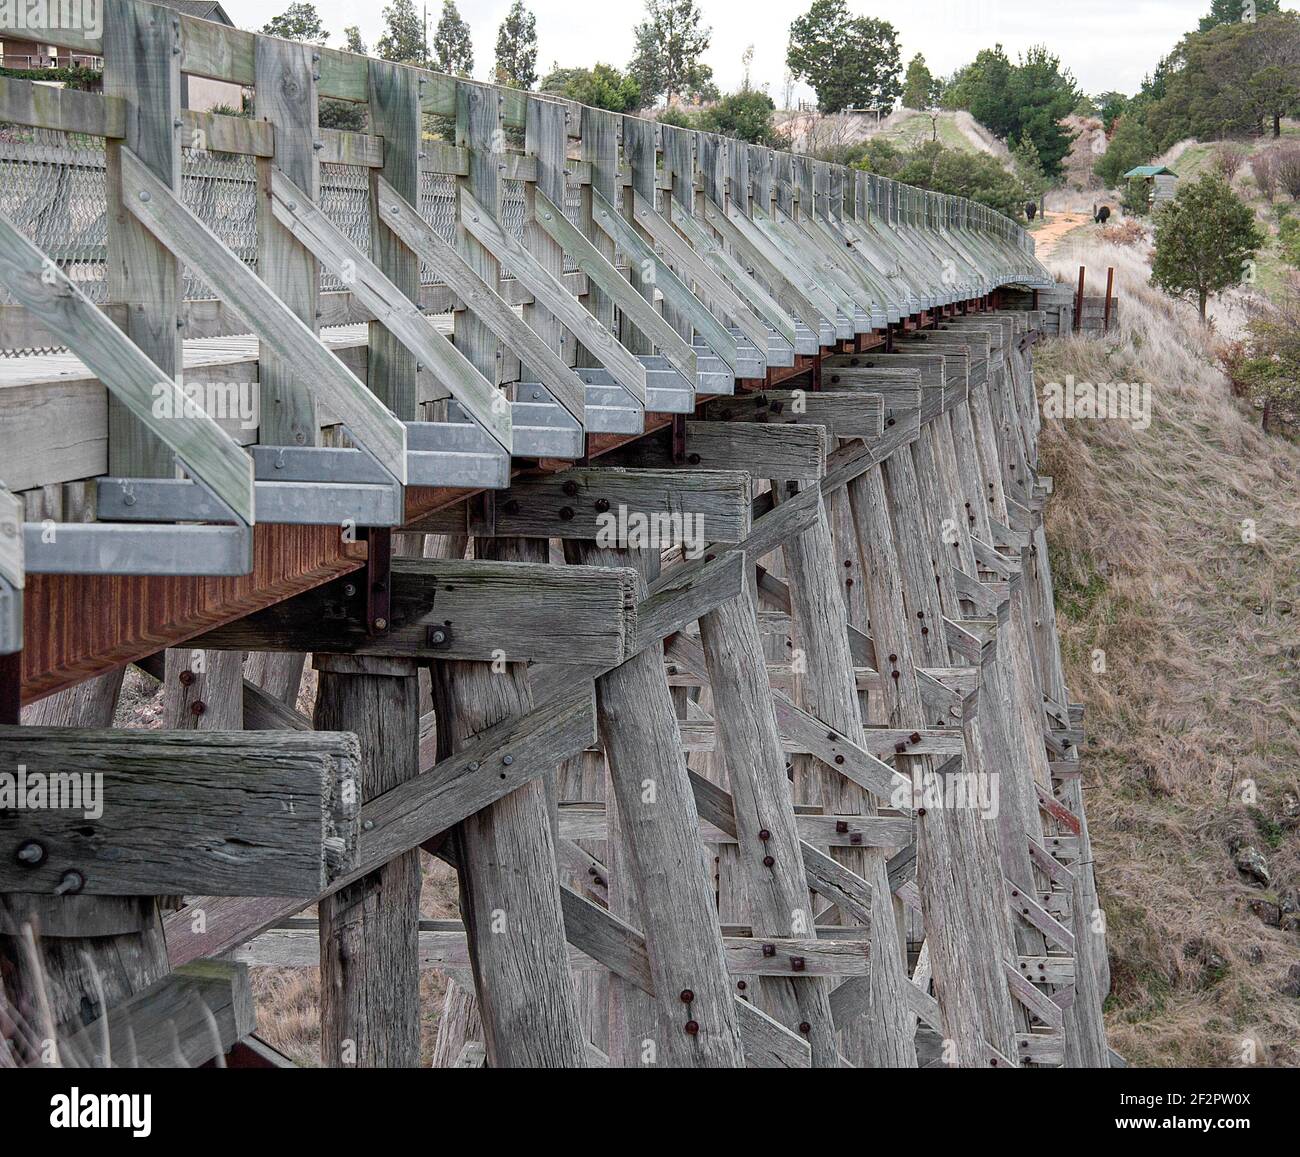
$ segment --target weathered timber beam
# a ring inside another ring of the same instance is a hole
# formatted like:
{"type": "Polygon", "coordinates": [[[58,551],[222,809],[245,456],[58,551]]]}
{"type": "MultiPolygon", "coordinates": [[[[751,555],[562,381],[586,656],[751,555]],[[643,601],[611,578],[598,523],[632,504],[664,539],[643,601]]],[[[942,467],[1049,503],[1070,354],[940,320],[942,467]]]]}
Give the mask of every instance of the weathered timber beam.
{"type": "Polygon", "coordinates": [[[125,731],[0,727],[0,836],[9,851],[0,858],[0,891],[54,894],[149,895],[193,893],[313,897],[352,869],[357,857],[359,750],[351,734],[318,732],[246,733],[125,731]]]}
{"type": "MultiPolygon", "coordinates": [[[[911,821],[905,817],[848,815],[797,815],[795,821],[798,837],[817,846],[860,846],[898,849],[907,846],[914,834],[911,821]]],[[[562,804],[559,809],[559,832],[566,838],[577,841],[603,841],[607,834],[605,806],[598,804],[562,804]]],[[[720,832],[705,820],[701,825],[701,840],[711,844],[736,844],[736,838],[720,832]]]]}
{"type": "Polygon", "coordinates": [[[4,76],[0,81],[0,121],[67,133],[83,134],[108,138],[123,138],[126,134],[127,105],[121,98],[70,89],[4,76]]]}
{"type": "MultiPolygon", "coordinates": [[[[702,469],[682,470],[648,470],[582,466],[562,472],[517,478],[509,490],[491,492],[497,536],[598,540],[614,545],[665,549],[683,543],[702,550],[709,542],[732,543],[742,541],[751,531],[750,475],[739,470],[702,469]]],[[[420,521],[421,530],[435,533],[467,533],[470,511],[466,505],[420,521]]]]}
{"type": "Polygon", "coordinates": [[[518,279],[528,287],[538,302],[555,315],[610,372],[618,383],[630,392],[635,400],[644,405],[646,398],[646,371],[641,362],[587,312],[578,300],[519,242],[505,232],[489,211],[480,205],[463,186],[461,192],[460,220],[466,229],[496,258],[507,263],[518,279]]]}
{"type": "MultiPolygon", "coordinates": [[[[589,681],[575,693],[570,682],[568,693],[525,716],[488,728],[459,753],[427,768],[425,773],[361,805],[361,829],[355,869],[330,885],[329,892],[361,878],[407,851],[426,845],[455,824],[549,771],[596,739],[594,703],[589,681]]],[[[169,956],[174,966],[206,956],[218,956],[307,906],[303,903],[266,898],[225,899],[207,896],[193,899],[188,908],[165,918],[169,956]],[[201,911],[201,927],[194,918],[201,911]]]]}
{"type": "Polygon", "coordinates": [[[425,659],[547,661],[565,664],[620,663],[630,656],[637,633],[635,573],[627,569],[588,567],[553,567],[542,564],[465,560],[399,558],[393,560],[390,620],[384,634],[367,635],[363,584],[344,578],[204,635],[193,645],[219,650],[260,650],[368,655],[425,659]]]}
{"type": "MultiPolygon", "coordinates": [[[[567,939],[586,954],[649,995],[654,996],[654,983],[645,938],[640,931],[563,885],[561,891],[567,939]]],[[[747,1068],[808,1068],[811,1063],[810,1049],[806,1042],[747,1002],[735,997],[735,1011],[747,1068]]]]}
{"type": "Polygon", "coordinates": [[[697,355],[694,349],[632,285],[568,217],[539,191],[536,195],[536,221],[546,233],[560,245],[565,254],[631,321],[634,325],[652,340],[672,366],[694,387],[697,381],[697,355]]]}
{"type": "Polygon", "coordinates": [[[774,425],[810,425],[826,427],[830,437],[880,439],[884,433],[884,405],[880,394],[813,392],[798,390],[765,390],[758,393],[732,398],[717,399],[707,407],[710,420],[770,423],[774,425]]]}
{"type": "MultiPolygon", "coordinates": [[[[417,302],[412,300],[313,203],[308,196],[278,169],[272,170],[272,208],[277,220],[327,268],[341,277],[359,302],[421,362],[432,371],[465,411],[506,450],[512,449],[512,423],[509,402],[422,313],[417,302]]],[[[538,365],[548,371],[546,383],[563,405],[577,407],[575,416],[581,420],[585,387],[567,367],[549,360],[538,365]]],[[[520,332],[530,333],[504,302],[497,298],[492,303],[504,307],[520,332]]],[[[377,179],[394,199],[398,195],[381,178],[377,179]]],[[[386,222],[391,223],[395,215],[390,204],[386,222]]],[[[535,334],[531,346],[543,346],[535,334]]],[[[521,346],[526,341],[515,335],[521,346]]]]}
{"type": "Polygon", "coordinates": [[[825,476],[827,467],[828,436],[825,428],[817,425],[766,424],[751,422],[704,422],[687,420],[686,425],[686,461],[692,467],[716,470],[747,470],[753,477],[816,484],[825,476]]]}
{"type": "MultiPolygon", "coordinates": [[[[728,973],[740,977],[759,975],[773,977],[860,976],[869,974],[869,946],[865,941],[845,938],[815,939],[723,935],[723,947],[728,973]]],[[[236,948],[228,959],[253,967],[316,967],[319,961],[319,925],[317,920],[298,916],[236,948]]],[[[424,921],[419,922],[419,961],[421,969],[464,969],[471,965],[464,925],[459,921],[424,921]]],[[[572,944],[568,964],[576,972],[606,967],[572,944]]],[[[1050,966],[1055,969],[1068,962],[1067,958],[1049,957],[1050,966]]],[[[1038,958],[1024,958],[1023,963],[1032,970],[1037,968],[1038,958]]]]}
{"type": "Polygon", "coordinates": [[[256,1014],[246,966],[210,960],[182,967],[58,1043],[59,1059],[64,1066],[95,1068],[195,1068],[224,1054],[256,1029],[256,1014]]]}
{"type": "Polygon", "coordinates": [[[379,400],[318,338],[316,334],[162,182],[126,147],[122,151],[124,202],[141,223],[173,252],[184,259],[242,317],[259,337],[310,382],[316,396],[346,425],[356,445],[367,451],[394,482],[406,484],[406,428],[379,400]]]}

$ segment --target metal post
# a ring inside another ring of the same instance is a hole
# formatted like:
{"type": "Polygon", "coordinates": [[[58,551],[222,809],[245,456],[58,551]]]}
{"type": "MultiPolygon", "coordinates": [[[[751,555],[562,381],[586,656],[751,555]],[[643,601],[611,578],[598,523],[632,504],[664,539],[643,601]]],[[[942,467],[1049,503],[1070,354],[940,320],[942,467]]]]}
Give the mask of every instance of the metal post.
{"type": "Polygon", "coordinates": [[[1108,335],[1112,308],[1112,299],[1115,271],[1113,267],[1108,268],[1107,285],[1104,309],[1104,333],[1108,335]]]}
{"type": "Polygon", "coordinates": [[[1081,327],[1084,301],[1086,266],[1080,266],[1073,330],[1076,333],[1081,332],[1081,327]]]}

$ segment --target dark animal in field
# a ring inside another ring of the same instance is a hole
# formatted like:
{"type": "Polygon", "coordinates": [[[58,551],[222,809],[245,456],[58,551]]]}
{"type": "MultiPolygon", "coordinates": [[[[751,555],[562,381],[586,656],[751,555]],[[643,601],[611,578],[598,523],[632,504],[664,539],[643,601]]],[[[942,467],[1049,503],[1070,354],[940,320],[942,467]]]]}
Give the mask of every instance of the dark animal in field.
{"type": "Polygon", "coordinates": [[[1038,208],[1036,203],[1031,201],[1031,202],[1026,203],[1025,208],[1027,219],[1031,222],[1034,220],[1037,214],[1038,208]]]}
{"type": "Polygon", "coordinates": [[[1102,225],[1106,224],[1111,214],[1111,209],[1107,206],[1103,205],[1097,212],[1095,216],[1095,222],[1102,225]]]}

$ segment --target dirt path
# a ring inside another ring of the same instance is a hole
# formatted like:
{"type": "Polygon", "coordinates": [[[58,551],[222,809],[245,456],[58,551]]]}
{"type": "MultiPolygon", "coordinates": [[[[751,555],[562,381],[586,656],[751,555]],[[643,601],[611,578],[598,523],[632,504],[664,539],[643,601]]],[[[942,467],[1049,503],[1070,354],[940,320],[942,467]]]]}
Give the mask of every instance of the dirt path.
{"type": "Polygon", "coordinates": [[[1062,212],[1048,215],[1048,224],[1033,233],[1036,246],[1036,254],[1040,260],[1051,256],[1065,236],[1079,227],[1092,223],[1092,215],[1085,213],[1077,213],[1062,212]]]}

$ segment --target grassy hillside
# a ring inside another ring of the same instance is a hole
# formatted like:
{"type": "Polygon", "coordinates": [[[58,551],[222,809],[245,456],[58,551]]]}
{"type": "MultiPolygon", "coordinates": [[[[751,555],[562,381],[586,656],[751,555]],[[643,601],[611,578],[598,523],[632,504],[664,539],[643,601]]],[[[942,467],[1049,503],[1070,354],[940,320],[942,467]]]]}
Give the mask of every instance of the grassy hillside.
{"type": "MultiPolygon", "coordinates": [[[[1044,471],[1056,480],[1047,520],[1062,637],[1072,695],[1086,705],[1085,783],[1098,884],[1108,923],[1114,989],[1107,1005],[1112,1044],[1135,1065],[1300,1064],[1300,576],[1300,447],[1260,432],[1258,416],[1231,398],[1225,378],[1212,366],[1212,339],[1187,308],[1150,289],[1144,250],[1104,244],[1091,226],[1066,240],[1053,260],[1061,273],[1115,266],[1122,311],[1119,331],[1104,341],[1066,339],[1038,347],[1038,382],[1146,382],[1152,386],[1155,415],[1146,432],[1117,420],[1048,422],[1044,434],[1044,471]],[[1105,670],[1094,670],[1097,651],[1105,654],[1105,670]]],[[[1219,332],[1231,331],[1238,312],[1231,302],[1219,312],[1219,332]]]]}

